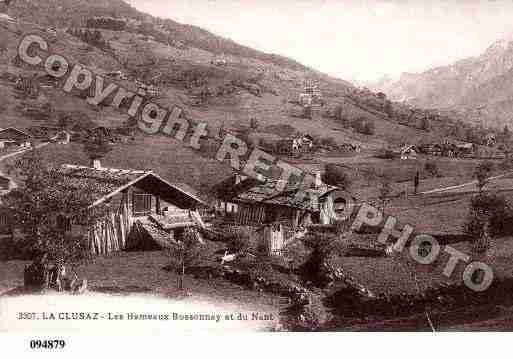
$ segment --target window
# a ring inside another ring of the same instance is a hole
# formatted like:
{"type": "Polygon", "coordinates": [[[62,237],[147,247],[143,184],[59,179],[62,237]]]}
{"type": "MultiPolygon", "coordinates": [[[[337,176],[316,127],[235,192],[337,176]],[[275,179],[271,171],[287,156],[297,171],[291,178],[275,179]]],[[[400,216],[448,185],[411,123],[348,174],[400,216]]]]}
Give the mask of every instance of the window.
{"type": "Polygon", "coordinates": [[[133,215],[136,216],[145,216],[150,214],[151,212],[152,196],[151,194],[141,193],[133,193],[133,215]]]}

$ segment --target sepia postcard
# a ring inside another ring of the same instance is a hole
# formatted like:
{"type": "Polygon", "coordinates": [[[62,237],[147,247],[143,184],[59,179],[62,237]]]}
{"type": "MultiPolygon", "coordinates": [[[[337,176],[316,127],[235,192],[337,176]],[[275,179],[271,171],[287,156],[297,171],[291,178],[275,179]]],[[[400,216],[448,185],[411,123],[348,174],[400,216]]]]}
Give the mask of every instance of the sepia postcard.
{"type": "Polygon", "coordinates": [[[279,332],[470,332],[513,331],[513,1],[285,0],[0,0],[0,334],[30,335],[30,350],[64,349],[66,340],[45,333],[162,333],[169,334],[279,332]]]}

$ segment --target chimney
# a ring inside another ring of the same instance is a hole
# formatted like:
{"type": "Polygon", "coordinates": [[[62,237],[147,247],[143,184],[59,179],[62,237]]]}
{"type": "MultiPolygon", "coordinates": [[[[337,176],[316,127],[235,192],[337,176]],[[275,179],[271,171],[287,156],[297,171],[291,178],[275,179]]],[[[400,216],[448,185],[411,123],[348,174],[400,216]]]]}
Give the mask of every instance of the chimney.
{"type": "Polygon", "coordinates": [[[92,167],[95,169],[100,169],[102,168],[101,165],[100,159],[93,159],[92,162],[92,167]]]}
{"type": "Polygon", "coordinates": [[[315,180],[314,184],[315,188],[319,188],[321,187],[323,182],[322,183],[321,175],[321,171],[316,171],[315,174],[315,180]]]}

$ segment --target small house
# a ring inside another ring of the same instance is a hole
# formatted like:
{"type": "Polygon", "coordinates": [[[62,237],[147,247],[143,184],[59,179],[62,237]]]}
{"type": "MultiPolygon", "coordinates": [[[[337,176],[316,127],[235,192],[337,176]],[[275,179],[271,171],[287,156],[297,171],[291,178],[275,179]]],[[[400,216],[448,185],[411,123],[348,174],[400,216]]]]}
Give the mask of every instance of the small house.
{"type": "Polygon", "coordinates": [[[236,206],[236,212],[231,214],[237,226],[238,225],[254,227],[260,235],[262,242],[266,247],[269,255],[283,255],[283,249],[299,235],[304,235],[308,228],[312,228],[316,225],[326,225],[333,224],[335,216],[342,214],[338,211],[344,209],[345,203],[340,203],[334,198],[333,193],[338,188],[322,183],[319,172],[312,187],[305,190],[306,196],[297,196],[300,187],[294,186],[288,186],[282,191],[277,189],[277,181],[270,180],[263,182],[250,178],[242,178],[238,175],[234,176],[235,181],[233,186],[229,186],[227,180],[217,187],[217,194],[222,202],[236,206]]]}
{"type": "Polygon", "coordinates": [[[436,144],[423,144],[419,147],[419,151],[422,153],[433,156],[441,156],[443,151],[442,145],[434,143],[436,144]]]}
{"type": "Polygon", "coordinates": [[[169,182],[153,172],[140,170],[104,168],[97,161],[93,167],[88,167],[72,165],[64,165],[57,171],[62,178],[62,183],[71,191],[83,188],[95,188],[94,201],[90,206],[97,206],[104,203],[108,208],[108,215],[99,221],[91,228],[86,228],[73,224],[70,227],[87,236],[91,252],[95,254],[106,254],[117,251],[135,249],[157,249],[169,245],[169,241],[182,233],[184,229],[190,226],[204,226],[198,211],[202,207],[207,205],[196,193],[192,193],[189,189],[169,182]]]}
{"type": "Polygon", "coordinates": [[[471,143],[461,143],[455,145],[458,156],[469,156],[475,153],[477,149],[477,147],[475,144],[471,143]]]}
{"type": "Polygon", "coordinates": [[[0,175],[0,194],[1,194],[6,191],[8,191],[11,187],[11,179],[1,174],[0,175]]]}
{"type": "Polygon", "coordinates": [[[405,145],[407,146],[403,146],[400,150],[400,156],[401,160],[414,159],[418,158],[417,157],[418,149],[413,145],[405,145]]]}
{"type": "Polygon", "coordinates": [[[31,136],[27,133],[21,130],[11,127],[9,128],[0,129],[0,149],[8,147],[21,147],[25,148],[31,146],[31,136]]]}
{"type": "Polygon", "coordinates": [[[492,133],[490,133],[485,136],[485,145],[489,147],[492,147],[496,145],[497,141],[496,135],[492,133]]]}
{"type": "MultiPolygon", "coordinates": [[[[237,223],[243,225],[261,225],[279,222],[291,227],[307,226],[313,224],[330,224],[335,212],[333,199],[331,195],[337,188],[323,183],[320,179],[320,174],[316,174],[315,184],[310,188],[306,189],[307,194],[301,201],[297,194],[300,189],[296,186],[289,186],[282,191],[277,190],[277,181],[270,180],[262,182],[252,178],[242,178],[233,182],[233,186],[229,186],[226,181],[217,187],[217,196],[226,203],[234,204],[238,207],[235,217],[237,223]]],[[[234,178],[241,178],[237,174],[234,178]]]]}

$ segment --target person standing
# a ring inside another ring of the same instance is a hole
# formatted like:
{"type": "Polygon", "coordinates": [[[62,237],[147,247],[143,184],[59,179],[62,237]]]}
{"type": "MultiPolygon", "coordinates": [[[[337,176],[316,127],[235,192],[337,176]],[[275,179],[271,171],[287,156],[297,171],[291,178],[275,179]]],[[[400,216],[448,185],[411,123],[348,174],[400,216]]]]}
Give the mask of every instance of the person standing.
{"type": "Polygon", "coordinates": [[[419,171],[417,171],[415,176],[414,179],[414,194],[417,194],[418,190],[418,188],[420,180],[420,175],[419,171]]]}

